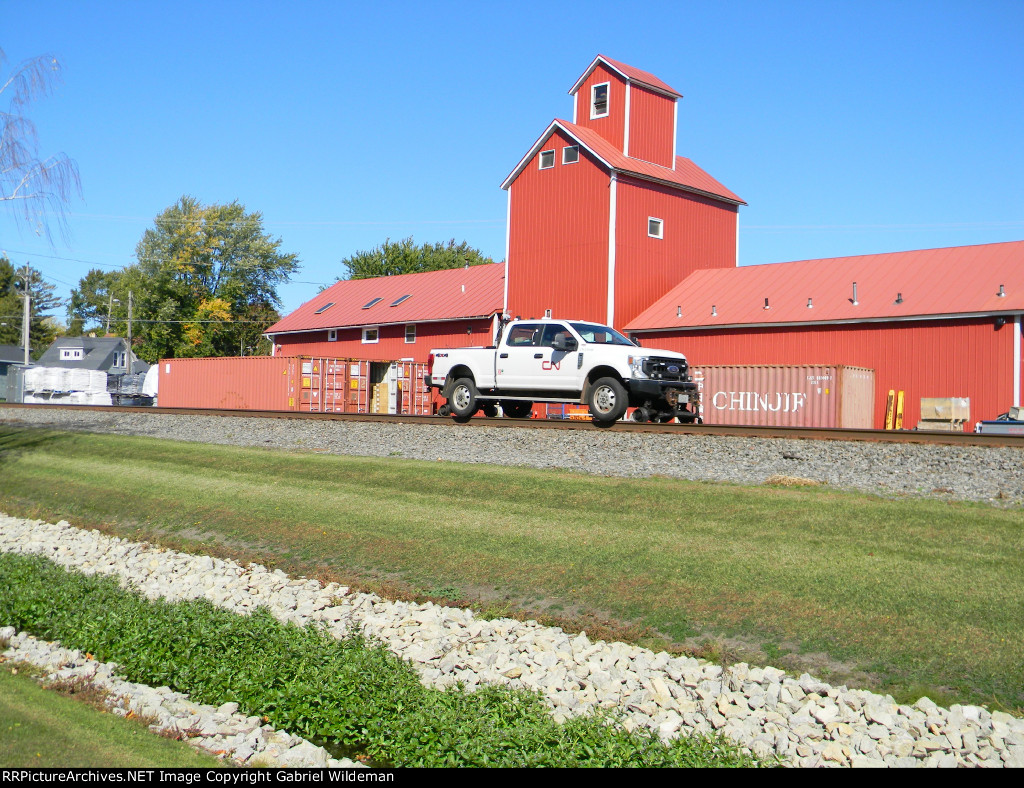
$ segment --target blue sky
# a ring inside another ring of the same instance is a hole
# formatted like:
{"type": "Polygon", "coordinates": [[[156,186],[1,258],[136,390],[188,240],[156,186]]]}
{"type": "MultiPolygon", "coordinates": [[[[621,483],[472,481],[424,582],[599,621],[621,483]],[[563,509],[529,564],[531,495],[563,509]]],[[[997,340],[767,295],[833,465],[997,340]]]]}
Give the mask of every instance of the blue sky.
{"type": "Polygon", "coordinates": [[[506,202],[500,183],[554,117],[572,119],[568,90],[598,52],[654,73],[682,93],[677,148],[749,203],[740,213],[740,264],[750,264],[1024,239],[1024,3],[1020,0],[803,2],[529,3],[275,2],[220,0],[161,2],[0,0],[0,42],[10,66],[47,52],[64,64],[64,85],[32,109],[43,155],[63,151],[79,164],[84,195],[69,206],[70,239],[53,243],[17,227],[0,204],[0,248],[18,265],[30,260],[65,295],[91,267],[113,269],[132,263],[135,246],[156,215],[187,193],[206,203],[238,201],[264,216],[264,227],[303,263],[293,282],[280,290],[286,314],[343,273],[339,260],[391,237],[428,241],[465,240],[499,261],[504,257],[506,202]]]}

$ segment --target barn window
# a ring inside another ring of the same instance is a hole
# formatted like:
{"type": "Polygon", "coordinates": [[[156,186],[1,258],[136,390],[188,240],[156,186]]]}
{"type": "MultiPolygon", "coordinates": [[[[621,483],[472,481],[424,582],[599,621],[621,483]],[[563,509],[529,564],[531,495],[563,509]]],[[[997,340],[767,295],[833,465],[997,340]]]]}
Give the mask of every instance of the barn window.
{"type": "Polygon", "coordinates": [[[562,164],[576,163],[579,159],[579,146],[567,146],[563,148],[562,164]]]}
{"type": "Polygon", "coordinates": [[[376,327],[368,327],[362,329],[362,343],[367,344],[374,344],[379,342],[379,329],[376,327]]]}
{"type": "Polygon", "coordinates": [[[539,169],[546,169],[554,167],[555,159],[555,150],[548,150],[540,152],[539,163],[539,169]]]}
{"type": "Polygon", "coordinates": [[[593,86],[591,90],[592,101],[591,104],[591,119],[608,116],[608,96],[610,82],[598,84],[593,86]]]}
{"type": "Polygon", "coordinates": [[[315,311],[316,315],[322,314],[335,304],[332,302],[328,302],[315,311]]]}
{"type": "Polygon", "coordinates": [[[416,342],[416,324],[406,324],[405,329],[405,344],[412,344],[416,342]]]}
{"type": "Polygon", "coordinates": [[[337,329],[328,329],[328,341],[332,342],[337,341],[337,329]]]}
{"type": "Polygon", "coordinates": [[[663,220],[649,216],[648,223],[648,236],[654,238],[663,239],[663,220]]]}

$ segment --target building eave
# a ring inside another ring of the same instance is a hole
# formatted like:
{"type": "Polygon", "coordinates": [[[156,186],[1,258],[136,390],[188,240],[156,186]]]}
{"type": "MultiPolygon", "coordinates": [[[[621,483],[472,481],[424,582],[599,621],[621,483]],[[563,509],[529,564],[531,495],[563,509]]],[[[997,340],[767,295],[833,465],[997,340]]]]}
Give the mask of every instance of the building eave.
{"type": "Polygon", "coordinates": [[[768,328],[789,328],[794,327],[909,322],[1010,317],[1024,313],[1022,308],[1002,311],[989,311],[942,313],[885,317],[875,317],[809,321],[772,322],[684,325],[653,328],[634,328],[626,326],[625,330],[632,334],[649,333],[664,333],[682,331],[692,332],[701,331],[713,331],[733,329],[768,328]]]}
{"type": "Polygon", "coordinates": [[[334,330],[355,330],[370,327],[385,327],[414,324],[418,325],[427,324],[465,321],[470,320],[489,320],[496,314],[502,312],[501,308],[497,308],[486,314],[424,319],[374,322],[355,324],[337,325],[279,331],[265,331],[262,336],[268,337],[298,334],[304,334],[324,332],[334,330]]]}

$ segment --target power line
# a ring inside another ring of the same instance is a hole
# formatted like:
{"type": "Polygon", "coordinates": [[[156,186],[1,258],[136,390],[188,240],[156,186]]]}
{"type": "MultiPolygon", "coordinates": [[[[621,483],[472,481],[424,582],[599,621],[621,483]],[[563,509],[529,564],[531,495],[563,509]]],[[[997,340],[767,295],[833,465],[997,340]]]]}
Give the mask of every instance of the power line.
{"type": "MultiPolygon", "coordinates": [[[[503,224],[506,219],[402,219],[380,220],[315,220],[281,221],[271,220],[261,217],[259,223],[271,226],[370,226],[468,224],[503,224]]],[[[204,227],[234,226],[240,224],[250,224],[254,220],[245,218],[229,220],[208,220],[184,218],[176,219],[161,217],[142,217],[77,213],[68,213],[69,216],[88,219],[153,222],[165,225],[180,225],[188,223],[204,227]]]]}
{"type": "MultiPolygon", "coordinates": [[[[5,252],[33,257],[83,263],[84,264],[113,269],[123,270],[138,263],[128,263],[118,266],[83,259],[41,254],[8,248],[5,252]]],[[[243,262],[234,262],[227,269],[232,270],[243,270],[260,268],[259,264],[247,264],[243,262]]],[[[329,286],[334,282],[319,282],[289,279],[285,284],[304,284],[329,286]]],[[[66,282],[61,283],[72,287],[76,286],[66,282]]]]}

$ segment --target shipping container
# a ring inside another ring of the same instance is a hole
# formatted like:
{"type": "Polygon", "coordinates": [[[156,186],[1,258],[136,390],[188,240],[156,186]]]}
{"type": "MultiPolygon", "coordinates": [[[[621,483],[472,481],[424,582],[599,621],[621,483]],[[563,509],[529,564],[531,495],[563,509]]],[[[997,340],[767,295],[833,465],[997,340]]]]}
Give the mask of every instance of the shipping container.
{"type": "Polygon", "coordinates": [[[437,411],[434,399],[424,383],[426,364],[406,361],[384,362],[353,359],[278,356],[271,357],[167,359],[160,362],[158,404],[163,407],[220,409],[401,414],[410,415],[430,415],[437,411]]]}
{"type": "Polygon", "coordinates": [[[702,417],[706,424],[834,428],[869,428],[873,427],[874,371],[866,368],[837,365],[709,365],[693,368],[692,373],[701,393],[702,417]]]}

